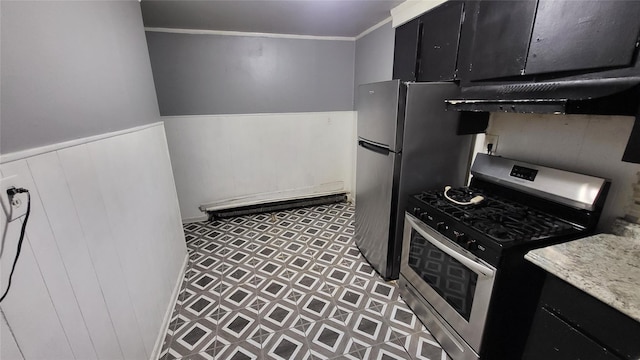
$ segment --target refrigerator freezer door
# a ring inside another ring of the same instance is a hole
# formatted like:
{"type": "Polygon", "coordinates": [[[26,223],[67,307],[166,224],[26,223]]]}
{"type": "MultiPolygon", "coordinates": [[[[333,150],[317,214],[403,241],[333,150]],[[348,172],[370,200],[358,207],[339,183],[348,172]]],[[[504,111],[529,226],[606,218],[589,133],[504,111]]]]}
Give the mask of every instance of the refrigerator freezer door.
{"type": "Polygon", "coordinates": [[[357,129],[358,137],[388,148],[395,152],[400,152],[402,143],[402,123],[398,105],[404,89],[404,87],[401,88],[399,80],[394,80],[382,82],[360,85],[358,89],[358,95],[357,110],[358,114],[357,129]]]}
{"type": "Polygon", "coordinates": [[[384,278],[388,278],[388,263],[390,226],[392,222],[392,209],[394,201],[393,186],[396,165],[399,161],[399,155],[386,148],[380,147],[366,141],[360,140],[357,149],[357,165],[356,194],[357,204],[355,214],[355,225],[356,243],[361,252],[368,261],[384,278]]]}

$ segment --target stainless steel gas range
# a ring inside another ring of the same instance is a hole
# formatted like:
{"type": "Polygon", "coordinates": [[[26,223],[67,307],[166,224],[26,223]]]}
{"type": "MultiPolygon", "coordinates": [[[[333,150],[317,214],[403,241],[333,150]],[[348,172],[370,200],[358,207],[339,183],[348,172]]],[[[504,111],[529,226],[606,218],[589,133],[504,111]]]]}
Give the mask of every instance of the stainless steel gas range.
{"type": "Polygon", "coordinates": [[[473,177],[469,187],[437,189],[410,197],[405,219],[400,280],[401,293],[409,305],[454,360],[501,359],[519,359],[525,343],[544,277],[542,270],[525,261],[524,254],[529,250],[586,236],[594,232],[610,183],[604,179],[498,157],[478,154],[472,168],[473,177]]]}

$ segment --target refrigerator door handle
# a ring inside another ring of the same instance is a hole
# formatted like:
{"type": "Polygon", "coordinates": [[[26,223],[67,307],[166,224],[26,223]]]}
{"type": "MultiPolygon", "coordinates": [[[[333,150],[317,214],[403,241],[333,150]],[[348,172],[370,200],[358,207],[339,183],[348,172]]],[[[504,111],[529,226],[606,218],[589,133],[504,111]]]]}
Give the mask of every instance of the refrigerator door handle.
{"type": "Polygon", "coordinates": [[[386,156],[389,155],[390,151],[388,148],[383,147],[361,140],[358,141],[359,146],[360,146],[366,149],[386,156]]]}

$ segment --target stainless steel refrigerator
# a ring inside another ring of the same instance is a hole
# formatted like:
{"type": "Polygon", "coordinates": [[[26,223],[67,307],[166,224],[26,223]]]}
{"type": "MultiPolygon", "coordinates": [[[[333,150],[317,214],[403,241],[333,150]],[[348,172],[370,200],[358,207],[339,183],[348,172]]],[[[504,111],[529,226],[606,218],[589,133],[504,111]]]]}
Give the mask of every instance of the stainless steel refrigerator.
{"type": "Polygon", "coordinates": [[[445,111],[445,100],[458,96],[458,87],[452,83],[402,83],[398,80],[361,85],[358,90],[357,111],[357,130],[358,136],[355,211],[355,228],[356,244],[369,263],[386,279],[397,279],[399,275],[405,207],[409,195],[422,191],[450,185],[454,187],[464,185],[470,158],[472,135],[456,135],[459,113],[455,111],[445,111]]]}

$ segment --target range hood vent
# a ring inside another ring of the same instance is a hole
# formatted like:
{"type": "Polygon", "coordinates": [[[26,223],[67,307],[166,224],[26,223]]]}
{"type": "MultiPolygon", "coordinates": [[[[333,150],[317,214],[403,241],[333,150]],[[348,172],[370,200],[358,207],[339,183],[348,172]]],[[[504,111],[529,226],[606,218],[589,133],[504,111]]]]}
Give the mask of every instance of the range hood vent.
{"type": "Polygon", "coordinates": [[[483,112],[545,113],[558,114],[626,115],[631,116],[637,115],[640,103],[640,77],[624,77],[622,78],[613,78],[526,83],[514,83],[494,85],[484,85],[463,87],[459,98],[447,100],[446,105],[448,110],[483,112]]]}

